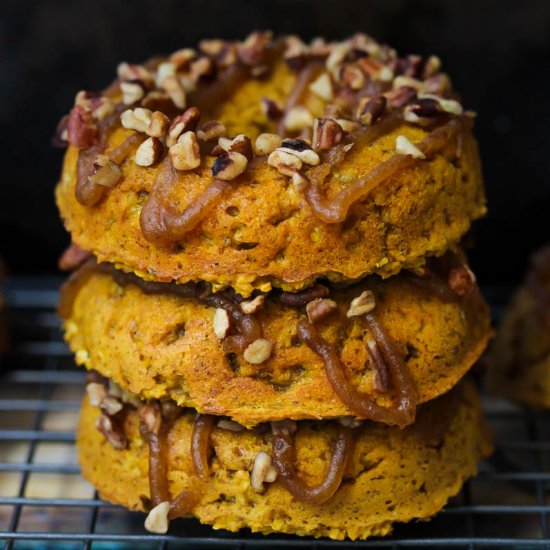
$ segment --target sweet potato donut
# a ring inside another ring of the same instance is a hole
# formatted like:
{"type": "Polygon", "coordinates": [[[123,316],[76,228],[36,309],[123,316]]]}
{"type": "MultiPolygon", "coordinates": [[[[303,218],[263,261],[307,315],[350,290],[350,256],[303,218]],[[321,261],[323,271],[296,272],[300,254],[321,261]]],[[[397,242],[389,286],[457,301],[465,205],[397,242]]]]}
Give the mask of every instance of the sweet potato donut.
{"type": "MultiPolygon", "coordinates": [[[[328,418],[349,415],[405,426],[414,420],[414,405],[434,398],[452,388],[473,364],[483,350],[491,333],[487,308],[476,287],[466,296],[449,302],[425,286],[429,281],[405,272],[387,280],[372,276],[347,288],[331,288],[329,296],[313,300],[314,294],[305,299],[329,308],[327,315],[309,324],[305,307],[289,307],[289,295],[274,291],[257,299],[264,300],[263,306],[251,316],[240,314],[239,323],[255,323],[255,344],[238,346],[241,330],[218,304],[176,294],[193,286],[156,283],[160,290],[151,291],[150,285],[133,275],[93,270],[73,278],[72,307],[65,314],[65,336],[79,363],[112,379],[125,390],[143,399],[168,398],[204,413],[226,415],[247,426],[270,420],[328,418]],[[315,331],[334,351],[346,381],[333,380],[329,375],[324,359],[310,346],[305,333],[314,326],[315,331]],[[358,412],[347,399],[351,391],[357,391],[383,410],[358,412]],[[347,317],[354,299],[359,297],[370,307],[369,299],[374,298],[374,308],[369,314],[347,317]],[[408,399],[410,407],[400,416],[394,409],[408,399]],[[394,350],[394,358],[388,356],[387,342],[394,350]],[[230,324],[224,339],[223,327],[227,320],[230,324]]],[[[245,307],[218,293],[207,299],[228,301],[230,311],[245,307]]],[[[304,292],[313,293],[321,287],[314,287],[304,292]]]]}
{"type": "Polygon", "coordinates": [[[336,45],[317,40],[308,46],[293,38],[271,41],[268,34],[254,33],[243,44],[208,40],[197,50],[186,49],[143,66],[121,64],[117,81],[102,94],[80,93],[68,118],[60,125],[60,135],[69,145],[56,195],[63,220],[74,242],[106,262],[150,280],[180,282],[205,280],[221,286],[232,286],[243,295],[277,286],[289,290],[303,288],[321,276],[336,280],[358,278],[375,273],[387,278],[402,269],[421,266],[427,256],[438,256],[461,239],[473,220],[486,212],[477,146],[471,132],[472,116],[462,108],[437,57],[397,56],[395,51],[361,34],[336,45]]]}
{"type": "MultiPolygon", "coordinates": [[[[322,504],[311,504],[295,498],[285,487],[273,470],[273,436],[268,425],[251,430],[236,431],[225,421],[214,427],[210,439],[212,451],[206,476],[200,479],[196,477],[191,448],[195,413],[188,409],[163,429],[161,444],[164,448],[160,478],[153,476],[154,487],[163,486],[166,499],[188,500],[187,509],[173,514],[191,516],[218,529],[234,531],[246,527],[255,532],[269,533],[278,532],[336,539],[358,539],[389,534],[394,523],[429,518],[438,512],[468,477],[476,473],[478,460],[490,453],[490,445],[477,394],[472,384],[466,382],[435,402],[421,407],[417,424],[403,430],[369,422],[351,429],[351,443],[341,483],[332,497],[322,504]],[[269,476],[257,471],[268,465],[269,476]]],[[[102,412],[85,398],[82,408],[77,440],[78,453],[83,476],[97,488],[102,498],[134,510],[149,510],[153,499],[150,489],[150,445],[140,429],[140,415],[133,407],[123,410],[115,422],[121,432],[120,439],[114,439],[117,449],[95,427],[102,412]]],[[[319,484],[326,476],[328,462],[334,453],[334,441],[342,427],[336,422],[301,421],[293,435],[296,475],[310,487],[319,484]]],[[[158,518],[145,526],[166,532],[158,518]]]]}
{"type": "Polygon", "coordinates": [[[494,392],[516,400],[527,405],[539,408],[550,408],[550,245],[538,251],[533,257],[532,264],[524,284],[517,290],[508,307],[498,331],[497,336],[487,356],[489,367],[488,383],[494,392]]]}

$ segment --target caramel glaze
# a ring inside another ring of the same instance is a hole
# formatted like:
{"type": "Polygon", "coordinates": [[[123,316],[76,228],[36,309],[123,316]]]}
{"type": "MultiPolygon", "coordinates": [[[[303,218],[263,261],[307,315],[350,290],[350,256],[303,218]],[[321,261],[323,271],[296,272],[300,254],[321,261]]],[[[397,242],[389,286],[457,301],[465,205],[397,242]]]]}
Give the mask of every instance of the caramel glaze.
{"type": "Polygon", "coordinates": [[[298,323],[298,335],[305,344],[323,359],[327,377],[333,389],[344,404],[355,414],[359,417],[402,427],[406,426],[414,420],[416,407],[417,394],[403,359],[398,353],[373,314],[365,314],[365,320],[381,351],[399,399],[399,403],[396,409],[389,409],[381,406],[368,396],[357,391],[349,381],[342,363],[334,346],[320,336],[313,325],[304,319],[298,323]]]}
{"type": "MultiPolygon", "coordinates": [[[[408,155],[395,155],[372,170],[367,174],[342,190],[329,201],[323,196],[321,188],[317,182],[311,182],[305,192],[306,199],[317,217],[322,221],[328,224],[340,223],[345,220],[352,205],[364,197],[381,183],[397,173],[421,161],[408,155]]],[[[425,139],[415,146],[429,159],[441,151],[463,128],[467,117],[460,117],[449,121],[431,132],[425,139]]],[[[373,132],[372,136],[366,133],[367,138],[373,138],[377,134],[373,132]]],[[[381,130],[374,125],[372,129],[381,130]]]]}
{"type": "Polygon", "coordinates": [[[166,156],[157,174],[150,194],[140,214],[140,226],[145,239],[162,246],[167,246],[182,239],[184,235],[199,225],[202,221],[232,186],[232,182],[215,179],[207,186],[205,190],[180,213],[170,206],[168,198],[171,189],[177,181],[178,175],[170,160],[169,156],[166,156]]]}
{"type": "Polygon", "coordinates": [[[295,470],[295,451],[294,440],[288,429],[273,434],[272,441],[273,460],[278,473],[278,480],[297,500],[314,505],[319,505],[329,500],[340,487],[351,452],[353,444],[352,430],[343,426],[339,426],[330,461],[324,480],[315,487],[311,487],[298,476],[295,470]]]}

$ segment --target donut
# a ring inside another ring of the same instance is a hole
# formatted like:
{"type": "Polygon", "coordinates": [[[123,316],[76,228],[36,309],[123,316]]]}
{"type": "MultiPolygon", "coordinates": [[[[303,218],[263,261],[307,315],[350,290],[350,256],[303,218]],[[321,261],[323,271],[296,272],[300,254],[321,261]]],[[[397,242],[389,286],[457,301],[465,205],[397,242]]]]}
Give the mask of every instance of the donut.
{"type": "MultiPolygon", "coordinates": [[[[92,406],[88,397],[83,403],[77,437],[77,448],[83,476],[97,488],[102,499],[131,509],[150,512],[146,526],[155,532],[165,532],[167,517],[192,516],[216,529],[234,531],[246,527],[255,532],[267,533],[278,532],[336,539],[359,539],[389,534],[394,523],[429,518],[439,511],[468,477],[475,474],[477,461],[491,451],[477,393],[473,385],[467,381],[434,402],[421,406],[417,423],[403,430],[370,421],[350,429],[336,421],[303,421],[293,424],[260,425],[249,431],[222,418],[210,426],[209,458],[203,478],[197,476],[194,456],[200,454],[194,445],[197,428],[205,423],[205,417],[185,408],[162,415],[163,407],[149,407],[144,415],[144,404],[127,405],[113,417],[106,417],[99,406],[92,406]],[[273,465],[285,460],[288,448],[280,449],[281,442],[288,444],[295,459],[285,476],[273,474],[273,465]],[[147,433],[148,416],[156,411],[159,437],[147,433]],[[330,486],[331,497],[311,489],[323,485],[330,486]],[[297,475],[302,482],[301,491],[291,484],[297,475]]],[[[98,382],[94,382],[93,399],[97,399],[98,382]]]]}
{"type": "Polygon", "coordinates": [[[120,64],[116,81],[102,93],[80,92],[61,130],[68,147],[56,196],[61,215],[74,243],[108,263],[147,280],[175,282],[208,281],[221,288],[230,286],[244,296],[276,286],[291,292],[311,285],[319,277],[340,281],[377,274],[388,278],[404,268],[420,267],[428,256],[438,256],[460,241],[472,222],[486,212],[477,146],[471,132],[473,114],[462,107],[438,58],[401,57],[362,34],[335,45],[322,42],[307,46],[290,37],[272,41],[269,33],[254,33],[242,43],[206,42],[197,50],[186,49],[142,65],[120,64]]]}
{"type": "MultiPolygon", "coordinates": [[[[380,372],[370,346],[378,347],[376,334],[362,316],[346,317],[354,299],[368,292],[373,298],[377,323],[404,359],[403,368],[411,379],[415,403],[422,403],[443,394],[455,385],[481,354],[491,333],[488,310],[477,288],[464,297],[446,301],[429,289],[418,285],[420,279],[405,272],[385,281],[373,275],[349,287],[335,288],[317,285],[327,293],[327,298],[317,298],[317,304],[330,307],[326,316],[315,322],[316,332],[338,352],[347,381],[342,386],[330,376],[323,358],[300,339],[299,327],[308,317],[304,305],[288,306],[289,294],[272,292],[255,298],[262,306],[248,317],[261,327],[257,336],[271,345],[269,357],[258,363],[246,351],[226,347],[237,327],[231,327],[224,340],[216,330],[220,293],[214,294],[214,301],[198,299],[195,285],[152,284],[114,270],[97,267],[91,271],[79,274],[73,282],[77,287],[64,322],[65,336],[79,364],[95,370],[142,399],[171,399],[181,406],[194,408],[203,413],[228,416],[248,427],[261,422],[286,419],[327,418],[347,415],[379,419],[403,425],[414,421],[414,407],[405,415],[386,418],[391,409],[398,408],[403,397],[395,376],[390,376],[383,361],[380,372]],[[355,391],[388,411],[356,410],[345,398],[350,391],[355,391]],[[187,296],[181,295],[184,288],[190,292],[187,296]]],[[[238,302],[226,293],[229,306],[241,312],[252,300],[238,302]]]]}

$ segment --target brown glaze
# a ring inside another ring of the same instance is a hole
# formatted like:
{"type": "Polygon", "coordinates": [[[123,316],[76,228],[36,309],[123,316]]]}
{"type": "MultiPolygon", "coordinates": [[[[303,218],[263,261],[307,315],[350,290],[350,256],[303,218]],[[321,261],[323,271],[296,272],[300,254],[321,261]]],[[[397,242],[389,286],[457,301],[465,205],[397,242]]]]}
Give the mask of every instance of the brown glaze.
{"type": "Polygon", "coordinates": [[[327,377],[336,394],[349,409],[362,418],[366,418],[376,421],[403,427],[411,423],[414,418],[416,407],[416,391],[411,381],[409,373],[403,360],[396,351],[372,313],[365,316],[367,325],[377,342],[389,370],[393,384],[399,397],[399,406],[393,410],[382,407],[367,396],[359,392],[350,384],[343,365],[334,346],[321,337],[312,324],[304,320],[300,321],[298,325],[298,335],[307,346],[323,358],[327,377]]]}
{"type": "Polygon", "coordinates": [[[336,492],[340,486],[351,452],[353,442],[351,429],[339,426],[330,461],[325,478],[318,486],[311,487],[298,476],[295,469],[295,452],[294,437],[287,431],[283,430],[272,436],[273,460],[278,472],[278,480],[297,500],[314,505],[319,505],[329,500],[336,492]]]}
{"type": "MultiPolygon", "coordinates": [[[[306,188],[305,195],[308,202],[317,217],[325,223],[330,224],[339,223],[345,220],[352,205],[365,196],[386,179],[418,162],[424,162],[407,155],[395,155],[372,170],[366,175],[340,191],[336,196],[329,200],[324,197],[321,188],[313,182],[306,188]]],[[[464,117],[457,119],[452,119],[446,124],[434,130],[420,143],[415,146],[428,158],[438,153],[462,130],[465,123],[464,117]]]]}
{"type": "Polygon", "coordinates": [[[215,424],[215,417],[211,415],[204,415],[197,413],[192,434],[190,451],[196,475],[200,478],[207,478],[209,473],[208,458],[210,450],[210,437],[215,424]]]}
{"type": "Polygon", "coordinates": [[[148,241],[166,246],[183,239],[186,233],[192,230],[203,220],[219,201],[224,193],[231,187],[231,183],[218,179],[214,179],[205,190],[180,213],[175,211],[169,204],[169,198],[171,189],[177,182],[178,175],[168,156],[164,160],[153,184],[152,191],[142,210],[140,217],[140,226],[144,236],[148,241]]]}

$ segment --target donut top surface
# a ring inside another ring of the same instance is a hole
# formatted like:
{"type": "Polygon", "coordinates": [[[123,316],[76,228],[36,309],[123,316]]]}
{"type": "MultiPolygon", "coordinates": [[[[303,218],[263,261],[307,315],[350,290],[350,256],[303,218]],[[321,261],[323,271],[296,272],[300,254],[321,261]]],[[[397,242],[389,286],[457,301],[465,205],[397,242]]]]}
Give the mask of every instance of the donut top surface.
{"type": "Polygon", "coordinates": [[[58,137],[68,148],[57,194],[58,205],[74,242],[98,257],[146,279],[169,281],[208,280],[221,287],[231,285],[243,294],[275,285],[289,290],[303,288],[322,275],[337,280],[358,278],[374,272],[389,277],[404,267],[418,267],[426,256],[440,254],[463,236],[472,221],[485,212],[477,149],[471,136],[472,114],[463,110],[438,57],[398,56],[394,50],[360,33],[338,44],[318,39],[306,45],[294,36],[273,40],[270,33],[255,32],[242,42],[203,40],[197,50],[187,48],[143,65],[119,64],[117,80],[102,93],[79,92],[70,114],[60,122],[58,137]]]}

